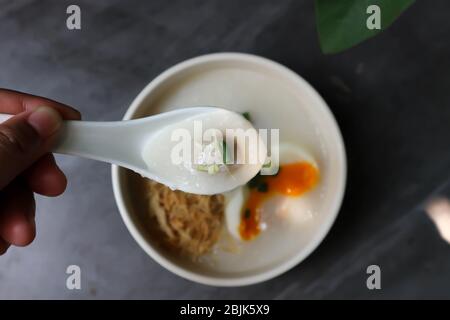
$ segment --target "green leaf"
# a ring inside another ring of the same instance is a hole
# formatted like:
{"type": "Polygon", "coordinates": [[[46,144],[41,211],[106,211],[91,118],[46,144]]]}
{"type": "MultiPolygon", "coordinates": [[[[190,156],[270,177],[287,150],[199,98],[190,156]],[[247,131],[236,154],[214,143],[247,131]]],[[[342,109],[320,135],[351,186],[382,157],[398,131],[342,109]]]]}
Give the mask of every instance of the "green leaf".
{"type": "Polygon", "coordinates": [[[321,47],[324,53],[337,53],[349,48],[379,33],[389,27],[403,11],[415,2],[415,0],[315,0],[317,24],[321,47]],[[380,7],[381,15],[381,30],[377,29],[371,30],[367,27],[367,20],[372,14],[367,12],[367,8],[371,5],[376,5],[380,7]]]}

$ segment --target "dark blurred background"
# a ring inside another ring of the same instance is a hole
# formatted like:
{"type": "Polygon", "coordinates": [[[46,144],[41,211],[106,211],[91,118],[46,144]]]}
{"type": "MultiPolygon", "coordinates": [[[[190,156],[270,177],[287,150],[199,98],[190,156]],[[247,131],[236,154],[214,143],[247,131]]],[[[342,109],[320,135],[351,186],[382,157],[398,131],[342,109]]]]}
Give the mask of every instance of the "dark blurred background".
{"type": "Polygon", "coordinates": [[[59,162],[70,180],[66,194],[56,199],[38,198],[37,241],[25,249],[12,248],[0,260],[0,298],[223,298],[286,299],[309,298],[450,298],[450,245],[440,237],[436,227],[424,209],[436,197],[450,197],[450,3],[446,0],[418,1],[389,29],[378,37],[340,54],[328,56],[321,53],[318,43],[313,0],[204,0],[98,1],[0,0],[0,86],[45,96],[73,105],[82,111],[85,120],[119,120],[132,100],[147,83],[167,68],[183,60],[206,53],[228,51],[248,52],[264,56],[284,64],[308,80],[325,98],[340,125],[347,148],[349,172],[346,196],[337,221],[324,242],[308,259],[286,274],[264,283],[242,288],[214,288],[196,284],[180,278],[163,269],[141,250],[126,230],[114,202],[110,179],[110,167],[106,164],[70,157],[59,157],[59,162]],[[69,31],[66,27],[66,9],[69,4],[80,5],[82,13],[82,31],[69,31]],[[65,269],[70,264],[80,265],[82,272],[82,290],[67,291],[65,269]],[[375,263],[381,267],[381,290],[367,290],[366,267],[375,263]]]}

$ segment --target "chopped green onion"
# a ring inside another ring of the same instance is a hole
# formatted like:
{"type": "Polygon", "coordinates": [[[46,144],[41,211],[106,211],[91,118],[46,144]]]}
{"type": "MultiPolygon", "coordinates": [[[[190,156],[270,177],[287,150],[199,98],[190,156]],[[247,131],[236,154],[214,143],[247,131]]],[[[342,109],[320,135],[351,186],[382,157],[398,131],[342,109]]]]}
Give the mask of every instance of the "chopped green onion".
{"type": "Polygon", "coordinates": [[[219,166],[217,164],[213,164],[213,165],[208,166],[208,174],[212,175],[218,173],[219,171],[219,166]]]}
{"type": "Polygon", "coordinates": [[[242,115],[244,118],[250,122],[251,122],[251,117],[249,112],[243,112],[242,115]]]}
{"type": "Polygon", "coordinates": [[[206,165],[200,164],[196,166],[196,169],[199,171],[208,172],[208,165],[206,165]]]}
{"type": "Polygon", "coordinates": [[[268,161],[270,162],[263,164],[262,168],[270,168],[272,164],[271,160],[268,161]]]}
{"type": "Polygon", "coordinates": [[[262,177],[260,174],[258,174],[250,180],[247,184],[249,188],[257,188],[260,183],[261,183],[262,177]]]}
{"type": "Polygon", "coordinates": [[[200,164],[196,166],[196,168],[198,171],[207,172],[207,173],[212,175],[217,173],[221,170],[220,169],[219,165],[215,164],[208,165],[200,164]]]}
{"type": "Polygon", "coordinates": [[[259,184],[257,188],[258,192],[264,193],[268,191],[268,184],[266,182],[262,182],[264,183],[259,184]]]}

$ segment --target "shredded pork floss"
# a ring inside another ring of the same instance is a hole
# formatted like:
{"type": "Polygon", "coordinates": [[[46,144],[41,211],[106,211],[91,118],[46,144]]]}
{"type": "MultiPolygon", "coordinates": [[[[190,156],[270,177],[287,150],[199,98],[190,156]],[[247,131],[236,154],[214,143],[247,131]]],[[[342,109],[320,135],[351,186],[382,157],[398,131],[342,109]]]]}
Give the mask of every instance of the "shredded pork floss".
{"type": "Polygon", "coordinates": [[[174,191],[167,187],[154,181],[148,180],[147,185],[148,187],[150,214],[155,216],[161,230],[165,234],[167,245],[194,259],[210,251],[213,246],[217,241],[221,232],[224,213],[224,199],[223,195],[214,195],[210,196],[191,194],[180,191],[174,191]]]}

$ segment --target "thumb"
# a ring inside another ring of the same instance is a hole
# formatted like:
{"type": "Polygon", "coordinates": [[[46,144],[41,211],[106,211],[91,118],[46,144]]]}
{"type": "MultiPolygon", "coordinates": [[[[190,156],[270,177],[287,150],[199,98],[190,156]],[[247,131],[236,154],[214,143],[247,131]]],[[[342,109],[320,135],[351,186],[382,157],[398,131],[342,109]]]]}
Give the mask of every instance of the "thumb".
{"type": "Polygon", "coordinates": [[[55,137],[62,123],[62,119],[58,112],[51,108],[47,107],[40,107],[33,110],[21,113],[0,124],[0,190],[10,183],[18,175],[51,149],[55,137]]]}

